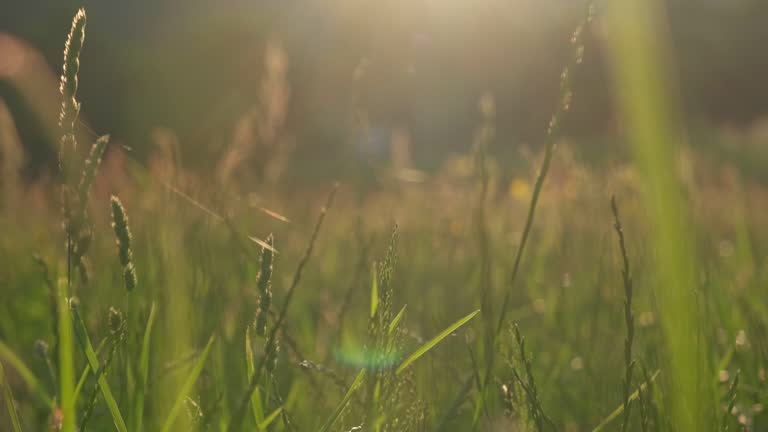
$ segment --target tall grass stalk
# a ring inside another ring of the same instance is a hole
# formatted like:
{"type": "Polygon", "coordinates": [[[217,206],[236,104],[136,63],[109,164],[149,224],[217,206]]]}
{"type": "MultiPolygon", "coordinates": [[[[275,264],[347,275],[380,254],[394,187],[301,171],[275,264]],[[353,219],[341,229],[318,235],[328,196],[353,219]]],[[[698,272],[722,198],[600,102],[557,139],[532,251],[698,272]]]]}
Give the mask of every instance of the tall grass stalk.
{"type": "MultiPolygon", "coordinates": [[[[594,15],[594,7],[592,1],[588,1],[586,16],[574,31],[571,37],[571,56],[561,74],[560,81],[560,99],[547,127],[544,157],[535,182],[524,225],[503,299],[497,323],[490,346],[495,347],[505,323],[512,292],[516,285],[521,262],[533,224],[539,199],[548,173],[555,150],[555,146],[563,119],[570,110],[572,102],[571,77],[571,72],[583,59],[584,43],[583,36],[586,26],[590,24],[594,15]]],[[[484,393],[488,387],[493,373],[495,355],[489,352],[481,392],[484,393]]],[[[485,395],[481,397],[480,403],[484,405],[485,395]]]]}
{"type": "Polygon", "coordinates": [[[572,102],[571,77],[571,71],[582,62],[584,49],[583,34],[587,25],[592,21],[594,14],[594,7],[591,1],[587,4],[587,12],[586,16],[573,33],[571,39],[571,58],[561,73],[560,88],[560,100],[550,121],[547,131],[544,158],[535,183],[524,226],[514,260],[513,266],[502,303],[496,331],[496,337],[502,331],[505,321],[511,293],[516,283],[521,261],[530,233],[533,223],[539,198],[550,167],[561,125],[565,116],[570,110],[572,102]]]}
{"type": "Polygon", "coordinates": [[[126,291],[131,293],[137,284],[137,280],[135,268],[133,262],[131,244],[131,234],[128,222],[128,218],[124,208],[118,197],[113,195],[111,198],[112,223],[118,248],[118,255],[122,268],[123,280],[126,291]]]}
{"type": "MultiPolygon", "coordinates": [[[[74,330],[82,350],[91,369],[94,373],[97,385],[111,414],[116,429],[120,432],[127,432],[127,427],[106,378],[106,371],[108,367],[108,363],[101,365],[94,349],[91,343],[83,320],[79,312],[79,306],[76,298],[70,301],[70,308],[74,330]]],[[[91,398],[92,403],[96,401],[91,398]]]]}
{"type": "Polygon", "coordinates": [[[65,43],[63,69],[60,81],[60,92],[62,96],[62,102],[59,117],[59,126],[62,134],[61,136],[58,163],[59,162],[61,186],[61,195],[63,214],[63,224],[66,236],[66,246],[67,262],[66,273],[67,293],[72,294],[72,269],[74,262],[75,237],[79,230],[74,221],[73,209],[74,205],[72,201],[74,198],[71,187],[71,165],[77,145],[75,133],[75,126],[80,110],[80,104],[76,98],[78,87],[79,60],[85,36],[86,17],[85,10],[81,8],[76,14],[72,22],[69,34],[65,43]]]}
{"type": "Polygon", "coordinates": [[[652,430],[652,424],[654,427],[658,424],[657,411],[653,401],[653,383],[650,375],[644,363],[639,361],[640,371],[646,384],[638,387],[638,398],[640,407],[641,427],[642,432],[646,432],[652,430]]]}
{"type": "MultiPolygon", "coordinates": [[[[259,302],[256,317],[255,328],[257,335],[262,336],[266,335],[267,319],[271,305],[272,300],[271,279],[273,268],[273,253],[271,248],[263,247],[260,262],[261,267],[258,276],[257,288],[259,293],[259,302]]],[[[274,248],[274,237],[270,234],[266,239],[266,243],[272,248],[274,248]]]]}
{"type": "Polygon", "coordinates": [[[61,432],[76,432],[76,406],[74,396],[75,383],[74,360],[74,347],[72,322],[69,307],[68,301],[67,281],[60,279],[59,284],[58,307],[59,335],[59,401],[61,407],[62,425],[61,432]]]}
{"type": "Polygon", "coordinates": [[[737,397],[740,375],[740,371],[737,371],[733,380],[728,390],[726,398],[727,398],[728,404],[722,418],[721,429],[724,432],[729,431],[729,420],[733,413],[735,404],[737,397]]]}
{"type": "Polygon", "coordinates": [[[526,376],[521,376],[520,372],[515,368],[512,369],[513,374],[519,385],[524,391],[528,405],[529,411],[538,432],[543,432],[544,428],[544,424],[548,424],[556,430],[557,429],[549,418],[545,413],[540,400],[538,390],[533,373],[533,368],[531,362],[526,353],[525,343],[525,339],[522,335],[516,322],[512,327],[513,335],[519,350],[520,362],[523,366],[523,371],[526,376]]]}
{"type": "Polygon", "coordinates": [[[695,291],[697,286],[691,218],[677,169],[677,151],[684,138],[681,128],[666,42],[666,21],[661,0],[627,0],[608,4],[608,44],[617,97],[622,119],[641,171],[644,197],[655,255],[656,277],[660,288],[657,292],[661,326],[666,348],[664,357],[669,367],[665,377],[674,425],[679,430],[703,430],[716,405],[715,389],[707,387],[710,368],[703,356],[697,355],[698,332],[695,291]]]}
{"type": "Polygon", "coordinates": [[[625,296],[624,305],[625,326],[627,331],[624,347],[625,369],[625,374],[623,382],[623,393],[624,413],[621,430],[626,431],[629,425],[631,409],[630,399],[633,371],[635,363],[632,352],[635,328],[634,327],[634,317],[632,308],[633,292],[633,284],[629,261],[626,248],[624,233],[619,214],[619,209],[614,195],[611,199],[611,206],[614,219],[614,227],[617,235],[622,261],[622,278],[625,296]]]}
{"type": "Polygon", "coordinates": [[[181,386],[180,390],[161,428],[161,432],[170,432],[173,428],[177,417],[189,394],[192,390],[204,366],[211,347],[215,340],[215,336],[211,335],[205,347],[181,386]]]}
{"type": "Polygon", "coordinates": [[[144,414],[144,409],[149,369],[149,361],[152,331],[156,314],[156,307],[154,301],[151,306],[144,333],[141,346],[141,352],[139,358],[137,387],[135,394],[135,398],[131,420],[132,426],[130,430],[142,432],[143,428],[144,414]]]}
{"type": "Polygon", "coordinates": [[[75,134],[75,126],[80,110],[80,104],[76,98],[78,89],[78,75],[80,64],[80,55],[85,38],[86,18],[85,9],[80,8],[74,17],[65,43],[63,69],[60,81],[60,92],[62,96],[62,102],[59,117],[59,124],[62,134],[60,146],[59,162],[63,183],[67,184],[70,178],[72,157],[77,145],[75,134]]]}
{"type": "MultiPolygon", "coordinates": [[[[486,211],[488,197],[489,177],[487,163],[487,152],[495,131],[494,124],[495,113],[491,106],[486,107],[485,101],[481,98],[481,111],[483,115],[483,123],[478,131],[474,145],[476,169],[478,173],[478,195],[474,213],[474,221],[480,265],[479,270],[480,274],[479,287],[480,306],[483,312],[483,352],[485,356],[487,376],[490,376],[490,371],[493,366],[495,354],[494,349],[495,340],[493,300],[491,243],[486,211]]],[[[475,426],[480,417],[478,413],[482,410],[486,410],[486,399],[487,393],[482,383],[478,383],[479,398],[476,405],[475,426]]],[[[479,370],[475,370],[475,374],[479,374],[479,370]]]]}
{"type": "MultiPolygon", "coordinates": [[[[316,241],[328,210],[332,205],[339,187],[338,182],[330,192],[322,209],[318,218],[306,249],[302,257],[299,262],[291,283],[288,289],[277,319],[274,323],[267,339],[265,352],[272,350],[277,342],[278,333],[283,323],[287,316],[287,311],[290,304],[296,288],[300,281],[303,270],[310,258],[316,241]]],[[[262,370],[265,368],[265,364],[268,359],[266,355],[261,358],[250,381],[248,388],[238,404],[228,427],[229,432],[238,431],[242,429],[244,417],[253,394],[256,390],[260,382],[262,370]]]]}
{"type": "MultiPolygon", "coordinates": [[[[58,327],[58,291],[51,277],[51,273],[45,260],[40,255],[34,254],[33,259],[39,268],[46,285],[47,290],[51,323],[52,352],[56,355],[58,352],[58,336],[59,332],[58,327]]],[[[56,360],[56,365],[59,363],[56,360]]]]}
{"type": "Polygon", "coordinates": [[[488,357],[492,357],[493,314],[491,297],[493,288],[491,278],[492,271],[491,254],[491,248],[486,210],[488,196],[489,178],[487,163],[488,147],[493,139],[494,131],[494,119],[495,113],[490,109],[485,109],[483,113],[483,123],[479,130],[474,144],[475,158],[475,163],[478,174],[478,195],[474,213],[474,221],[480,258],[480,279],[479,290],[482,308],[486,324],[486,353],[488,357]]]}

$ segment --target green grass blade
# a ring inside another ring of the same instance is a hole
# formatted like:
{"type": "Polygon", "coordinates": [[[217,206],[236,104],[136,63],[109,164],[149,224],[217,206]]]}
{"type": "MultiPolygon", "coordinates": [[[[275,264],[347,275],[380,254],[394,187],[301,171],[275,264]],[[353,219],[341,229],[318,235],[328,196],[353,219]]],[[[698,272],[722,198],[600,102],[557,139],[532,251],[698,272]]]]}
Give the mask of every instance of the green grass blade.
{"type": "Polygon", "coordinates": [[[699,234],[692,221],[696,220],[692,212],[688,185],[680,166],[680,152],[687,141],[685,130],[686,121],[680,95],[676,90],[677,82],[672,37],[668,32],[669,19],[664,0],[626,0],[621,2],[606,2],[604,23],[612,36],[606,40],[613,79],[618,114],[637,165],[642,195],[643,211],[649,228],[650,250],[655,262],[649,275],[660,288],[655,296],[665,348],[664,359],[668,372],[664,377],[664,387],[667,392],[673,428],[679,430],[705,430],[716,417],[711,415],[718,410],[718,394],[708,378],[715,373],[712,362],[703,353],[709,351],[705,328],[708,323],[702,323],[695,305],[699,302],[697,291],[701,286],[696,240],[699,234]]]}
{"type": "Polygon", "coordinates": [[[42,402],[49,408],[53,408],[53,401],[43,386],[34,374],[24,363],[4,342],[0,340],[0,358],[6,361],[9,365],[13,367],[30,390],[39,397],[42,402]]]}
{"type": "Polygon", "coordinates": [[[258,425],[258,429],[261,430],[266,430],[269,425],[276,419],[278,415],[282,412],[283,408],[282,405],[275,410],[260,423],[258,425]]]}
{"type": "Polygon", "coordinates": [[[407,305],[406,303],[401,309],[391,322],[388,327],[388,333],[391,334],[393,333],[400,321],[404,315],[407,305]]]}
{"type": "Polygon", "coordinates": [[[116,429],[121,432],[126,432],[128,430],[106,378],[106,375],[100,369],[98,358],[87,334],[87,330],[77,307],[71,308],[75,333],[91,369],[94,370],[97,377],[97,382],[114,422],[116,429]]]}
{"type": "Polygon", "coordinates": [[[326,421],[320,429],[319,432],[327,432],[331,428],[341,415],[343,411],[348,404],[356,390],[359,388],[362,383],[365,376],[365,370],[361,370],[358,374],[342,399],[330,417],[326,421]]]}
{"type": "Polygon", "coordinates": [[[396,374],[400,374],[404,370],[411,364],[435,346],[441,341],[460,327],[469,321],[481,311],[479,309],[462,318],[447,328],[432,339],[423,345],[412,354],[404,361],[401,364],[396,370],[396,374]]]}
{"type": "MultiPolygon", "coordinates": [[[[591,432],[599,432],[605,429],[607,425],[617,418],[621,415],[624,409],[624,404],[621,404],[612,412],[599,424],[591,432]]],[[[639,396],[639,390],[642,389],[644,390],[647,386],[649,382],[645,382],[633,393],[632,393],[628,399],[629,402],[636,400],[639,396]]],[[[650,381],[654,381],[660,372],[660,370],[656,370],[650,377],[650,381]]]]}
{"type": "Polygon", "coordinates": [[[77,402],[79,400],[79,396],[86,381],[88,376],[90,375],[91,369],[89,365],[85,365],[85,366],[76,385],[73,395],[74,400],[77,402]]]}
{"type": "Polygon", "coordinates": [[[211,347],[215,339],[216,338],[212,335],[209,339],[203,351],[184,383],[162,427],[161,432],[167,432],[171,430],[176,419],[183,405],[184,401],[194,385],[202,370],[211,347]]]}
{"type": "Polygon", "coordinates": [[[152,304],[142,340],[142,346],[139,361],[138,382],[134,404],[133,414],[133,426],[130,430],[137,431],[143,431],[143,426],[144,405],[149,367],[149,354],[151,346],[151,336],[153,325],[155,319],[156,307],[154,301],[152,304]]]}
{"type": "MultiPolygon", "coordinates": [[[[255,366],[253,358],[253,353],[250,334],[250,326],[246,328],[245,343],[245,349],[247,372],[247,376],[249,381],[252,379],[255,372],[255,366]]],[[[252,409],[255,421],[257,425],[261,425],[265,421],[260,392],[261,391],[257,388],[254,392],[251,398],[252,409]]]]}
{"type": "Polygon", "coordinates": [[[4,396],[5,402],[11,422],[13,432],[21,432],[22,430],[19,418],[17,413],[11,388],[5,374],[2,362],[0,362],[0,384],[4,389],[4,396]]]}
{"type": "Polygon", "coordinates": [[[378,293],[378,279],[376,267],[375,262],[372,268],[371,296],[371,306],[370,317],[372,318],[374,317],[378,307],[378,302],[379,298],[378,293]]]}
{"type": "Polygon", "coordinates": [[[72,320],[66,295],[67,285],[66,280],[61,279],[59,282],[59,293],[57,299],[59,326],[59,380],[60,402],[63,419],[62,432],[75,432],[76,428],[76,409],[74,397],[74,344],[72,334],[72,320]]]}
{"type": "MultiPolygon", "coordinates": [[[[75,388],[74,395],[75,404],[79,400],[79,396],[82,389],[89,374],[90,374],[91,370],[90,365],[86,364],[81,375],[79,380],[75,388]]],[[[107,339],[105,337],[96,348],[97,357],[103,348],[105,344],[107,339]]]]}

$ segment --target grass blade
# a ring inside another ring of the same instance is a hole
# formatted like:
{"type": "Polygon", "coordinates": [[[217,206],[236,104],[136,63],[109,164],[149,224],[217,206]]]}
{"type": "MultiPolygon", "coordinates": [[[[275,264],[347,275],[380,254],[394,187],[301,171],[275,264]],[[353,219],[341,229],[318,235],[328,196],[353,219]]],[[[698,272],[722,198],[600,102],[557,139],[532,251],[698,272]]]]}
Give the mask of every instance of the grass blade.
{"type": "Polygon", "coordinates": [[[681,96],[676,90],[676,74],[671,46],[672,36],[668,31],[669,20],[665,2],[658,0],[627,0],[620,3],[607,2],[604,22],[612,35],[606,46],[614,85],[618,117],[625,126],[625,136],[631,146],[638,170],[642,194],[643,209],[646,216],[654,265],[652,276],[656,285],[665,287],[656,291],[656,299],[665,349],[665,386],[669,392],[669,403],[673,428],[679,430],[705,430],[716,417],[710,415],[717,410],[717,390],[704,377],[716,373],[707,357],[709,340],[701,335],[705,325],[697,314],[697,291],[701,286],[699,264],[696,260],[698,233],[691,221],[695,220],[688,183],[680,167],[680,153],[687,142],[681,96]]]}
{"type": "MultiPolygon", "coordinates": [[[[87,378],[91,371],[90,365],[86,364],[80,376],[80,378],[75,388],[74,395],[75,404],[79,399],[80,392],[81,392],[87,378]]],[[[106,342],[106,338],[100,342],[99,346],[97,346],[96,351],[97,356],[99,355],[104,346],[106,342]]]]}
{"type": "Polygon", "coordinates": [[[258,429],[261,430],[266,430],[266,429],[277,417],[279,415],[282,413],[283,407],[281,406],[276,409],[260,423],[258,425],[258,429]]]}
{"type": "MultiPolygon", "coordinates": [[[[622,403],[612,412],[599,424],[591,432],[599,432],[605,429],[607,425],[620,416],[624,410],[625,403],[622,403]]],[[[644,390],[649,384],[646,380],[646,382],[640,385],[638,389],[633,393],[632,393],[628,399],[629,402],[636,400],[639,396],[639,391],[640,389],[644,390]]],[[[650,377],[650,381],[654,381],[660,372],[660,370],[656,370],[650,377]]]]}
{"type": "Polygon", "coordinates": [[[49,408],[53,408],[53,401],[43,386],[34,374],[14,352],[0,339],[0,359],[4,360],[13,367],[30,390],[39,397],[42,402],[49,408]]]}
{"type": "Polygon", "coordinates": [[[423,345],[412,354],[404,361],[401,364],[396,370],[396,374],[400,374],[404,370],[412,363],[423,355],[435,346],[441,341],[460,327],[469,321],[481,311],[478,309],[451,325],[432,339],[423,345]]]}
{"type": "Polygon", "coordinates": [[[63,418],[62,432],[75,432],[76,410],[74,396],[74,344],[72,336],[72,321],[66,296],[67,282],[65,279],[59,279],[59,294],[57,298],[59,322],[59,383],[60,401],[63,418]]]}
{"type": "Polygon", "coordinates": [[[116,429],[121,432],[126,432],[128,430],[108,383],[105,374],[101,371],[98,359],[88,336],[86,328],[78,309],[76,305],[71,308],[74,327],[76,335],[90,367],[98,377],[97,382],[105,402],[112,416],[116,429]]]}
{"type": "Polygon", "coordinates": [[[389,325],[388,329],[388,333],[391,335],[397,327],[397,326],[404,315],[407,305],[406,303],[401,309],[398,313],[393,319],[389,325]]]}
{"type": "Polygon", "coordinates": [[[13,429],[13,432],[21,432],[22,430],[19,418],[17,413],[11,388],[9,383],[6,377],[2,363],[0,361],[0,386],[4,386],[4,396],[5,402],[9,415],[13,429]]]}
{"type": "Polygon", "coordinates": [[[161,430],[163,432],[167,432],[172,430],[173,424],[183,405],[184,401],[194,385],[202,370],[211,347],[215,339],[216,338],[212,335],[209,339],[202,353],[185,381],[165,421],[161,430]]]}
{"type": "Polygon", "coordinates": [[[132,430],[138,431],[142,431],[143,421],[144,402],[145,398],[149,365],[149,353],[151,345],[151,334],[155,317],[156,309],[155,303],[153,301],[150,311],[142,341],[142,347],[139,360],[138,381],[134,405],[134,413],[132,430]]]}
{"type": "MultiPolygon", "coordinates": [[[[250,334],[250,326],[246,328],[245,343],[245,348],[247,372],[248,379],[251,380],[255,372],[255,366],[253,358],[253,353],[250,334]]],[[[251,400],[253,414],[257,425],[261,425],[265,421],[260,392],[258,388],[257,388],[252,395],[251,400]]]]}
{"type": "Polygon", "coordinates": [[[359,388],[362,383],[365,376],[365,370],[361,370],[352,383],[344,396],[330,417],[326,421],[319,431],[322,432],[327,432],[339,418],[351,399],[356,390],[359,388]]]}
{"type": "Polygon", "coordinates": [[[378,302],[379,298],[378,291],[378,279],[376,267],[375,262],[372,269],[371,299],[371,318],[374,317],[378,308],[378,302]]]}
{"type": "MultiPolygon", "coordinates": [[[[274,323],[266,343],[267,351],[272,348],[276,341],[277,335],[287,315],[287,311],[290,304],[296,288],[300,282],[303,270],[312,255],[315,243],[326,216],[328,210],[331,206],[339,187],[339,183],[336,183],[327,198],[325,205],[322,209],[318,218],[306,249],[298,264],[291,283],[286,294],[283,304],[277,318],[274,323]]],[[[250,381],[249,385],[233,416],[228,428],[230,432],[241,430],[243,420],[252,394],[258,387],[259,381],[266,362],[266,355],[261,360],[256,368],[253,376],[250,381]]]]}

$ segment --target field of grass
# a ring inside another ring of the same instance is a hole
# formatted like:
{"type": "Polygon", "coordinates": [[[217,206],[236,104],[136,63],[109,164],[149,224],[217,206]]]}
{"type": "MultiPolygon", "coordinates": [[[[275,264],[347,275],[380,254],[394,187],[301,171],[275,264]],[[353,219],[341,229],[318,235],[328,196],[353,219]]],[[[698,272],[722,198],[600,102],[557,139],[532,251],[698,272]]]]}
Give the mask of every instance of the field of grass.
{"type": "Polygon", "coordinates": [[[570,94],[569,72],[578,66],[584,48],[578,28],[574,34],[572,59],[565,59],[560,96],[542,152],[531,157],[529,173],[515,177],[507,191],[498,161],[487,150],[497,118],[486,108],[471,154],[457,158],[453,167],[417,183],[386,181],[373,193],[348,180],[299,189],[265,188],[246,196],[203,186],[185,188],[181,168],[166,164],[152,171],[128,154],[124,180],[105,185],[98,180],[108,136],[84,142],[73,133],[78,122],[77,73],[85,32],[85,12],[76,15],[66,46],[62,85],[60,175],[55,182],[26,189],[4,187],[0,226],[0,430],[5,431],[435,431],[753,431],[768,430],[766,369],[768,356],[768,193],[753,160],[751,164],[692,149],[681,130],[653,4],[632,0],[625,9],[599,11],[616,30],[610,54],[630,155],[611,156],[599,167],[585,163],[559,134],[559,125],[579,96],[570,94]]]}

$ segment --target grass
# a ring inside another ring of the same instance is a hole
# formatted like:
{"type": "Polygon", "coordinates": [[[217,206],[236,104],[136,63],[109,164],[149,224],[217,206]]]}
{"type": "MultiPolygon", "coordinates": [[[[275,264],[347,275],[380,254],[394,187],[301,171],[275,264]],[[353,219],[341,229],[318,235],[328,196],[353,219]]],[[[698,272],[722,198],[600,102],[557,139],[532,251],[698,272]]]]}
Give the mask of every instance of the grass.
{"type": "Polygon", "coordinates": [[[574,33],[572,55],[562,79],[561,95],[527,194],[499,199],[500,180],[491,149],[496,112],[484,111],[471,176],[453,181],[449,194],[439,180],[418,186],[386,188],[359,201],[353,184],[320,185],[328,197],[264,189],[261,198],[282,211],[254,210],[217,189],[190,191],[149,173],[139,161],[131,159],[131,186],[105,192],[96,187],[102,155],[111,151],[108,137],[96,138],[90,149],[78,149],[73,129],[79,110],[77,72],[85,38],[85,11],[78,12],[66,44],[62,91],[61,203],[23,215],[3,207],[0,223],[8,229],[0,241],[0,384],[4,401],[0,430],[236,431],[241,430],[300,431],[643,430],[763,430],[767,428],[768,300],[765,295],[768,231],[760,227],[768,211],[757,199],[763,191],[744,178],[732,189],[708,190],[699,181],[683,181],[677,162],[682,133],[659,25],[664,19],[652,2],[630,0],[626,9],[608,7],[601,18],[616,35],[609,47],[619,105],[634,159],[607,173],[588,171],[566,146],[555,148],[572,103],[586,103],[571,95],[569,82],[584,52],[583,33],[591,17],[574,33]]]}

